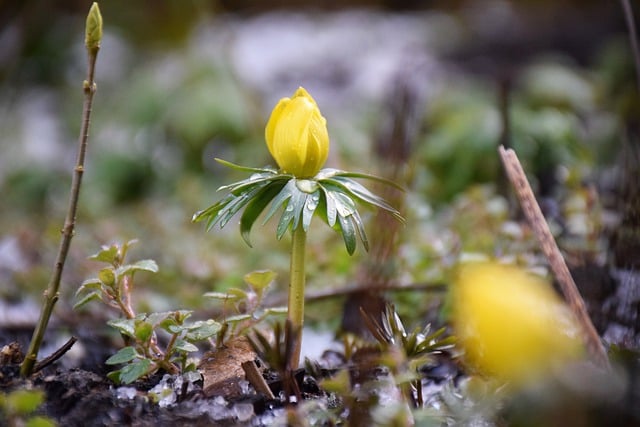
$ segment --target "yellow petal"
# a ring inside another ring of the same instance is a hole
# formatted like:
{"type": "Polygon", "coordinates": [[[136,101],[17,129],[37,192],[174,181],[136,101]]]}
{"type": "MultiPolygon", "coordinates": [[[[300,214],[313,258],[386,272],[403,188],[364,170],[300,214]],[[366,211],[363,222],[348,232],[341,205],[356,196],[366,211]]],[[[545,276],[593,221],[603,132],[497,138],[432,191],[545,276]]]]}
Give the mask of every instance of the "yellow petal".
{"type": "Polygon", "coordinates": [[[272,113],[265,130],[265,137],[268,149],[282,171],[303,178],[311,177],[317,173],[328,157],[329,139],[325,120],[313,99],[304,88],[299,87],[292,98],[284,98],[279,101],[272,113]]]}

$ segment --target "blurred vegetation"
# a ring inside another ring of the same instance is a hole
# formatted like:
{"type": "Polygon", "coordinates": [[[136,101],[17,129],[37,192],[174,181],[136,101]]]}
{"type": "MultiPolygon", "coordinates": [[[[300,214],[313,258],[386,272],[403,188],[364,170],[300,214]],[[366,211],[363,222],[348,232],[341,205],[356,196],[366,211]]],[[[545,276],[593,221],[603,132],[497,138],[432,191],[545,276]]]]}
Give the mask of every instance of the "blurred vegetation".
{"type": "MultiPolygon", "coordinates": [[[[399,284],[447,281],[458,259],[469,257],[506,257],[533,268],[541,264],[532,236],[511,219],[509,202],[501,188],[501,170],[495,149],[505,129],[497,93],[508,68],[510,141],[543,194],[557,201],[559,210],[578,219],[564,236],[589,245],[590,227],[603,212],[585,203],[574,204],[587,184],[594,183],[615,163],[626,117],[638,111],[632,65],[620,16],[611,7],[586,3],[584,7],[524,4],[524,12],[508,2],[456,2],[440,9],[435,2],[413,2],[411,13],[386,10],[322,12],[279,9],[277,13],[261,15],[249,7],[234,12],[227,2],[149,0],[135,5],[120,0],[101,5],[107,26],[98,67],[92,132],[78,223],[62,291],[70,296],[93,268],[86,259],[96,246],[139,238],[138,257],[156,259],[161,269],[153,278],[141,278],[138,288],[149,296],[143,299],[156,311],[182,306],[205,309],[202,293],[240,286],[246,272],[268,268],[287,278],[288,242],[274,242],[270,224],[254,235],[254,250],[246,247],[233,227],[205,235],[201,226],[191,223],[191,215],[217,198],[216,187],[239,177],[216,165],[212,157],[258,167],[271,163],[263,138],[265,119],[275,101],[302,84],[311,87],[328,120],[333,149],[327,166],[376,173],[380,163],[369,150],[385,114],[384,100],[393,97],[389,75],[385,69],[403,69],[397,58],[381,56],[377,98],[354,75],[367,71],[368,62],[357,63],[357,58],[335,57],[308,46],[308,58],[291,58],[283,52],[265,56],[260,44],[247,44],[245,39],[270,39],[273,51],[290,38],[325,35],[322,25],[352,18],[354,26],[399,21],[434,29],[425,44],[408,48],[407,56],[427,55],[427,77],[416,86],[419,120],[410,163],[412,177],[407,194],[407,226],[402,235],[398,264],[399,284]],[[477,27],[482,19],[502,25],[500,12],[521,20],[532,6],[536,13],[514,36],[513,43],[530,41],[536,24],[546,16],[567,18],[565,39],[555,39],[541,27],[539,37],[549,42],[521,46],[520,58],[513,58],[477,27]],[[480,72],[460,59],[469,48],[480,47],[491,71],[480,72]],[[243,54],[275,62],[246,71],[243,54]],[[568,50],[570,35],[589,47],[589,53],[568,50]],[[603,18],[588,31],[594,20],[575,26],[585,15],[603,18]],[[256,86],[257,81],[272,82],[270,86],[256,86]],[[437,28],[446,28],[438,40],[437,28]]],[[[0,153],[0,278],[3,298],[41,291],[52,258],[66,203],[73,149],[79,125],[84,64],[81,36],[83,2],[4,2],[0,8],[0,153]]],[[[310,228],[308,275],[310,289],[340,288],[349,284],[364,253],[347,257],[337,236],[310,228]]],[[[310,321],[336,322],[340,307],[331,301],[308,307],[310,321]]],[[[398,310],[416,317],[416,300],[427,311],[431,294],[398,294],[398,310]]],[[[277,282],[275,287],[284,291],[287,283],[277,282]]],[[[71,298],[63,297],[60,303],[70,305],[71,298]]]]}

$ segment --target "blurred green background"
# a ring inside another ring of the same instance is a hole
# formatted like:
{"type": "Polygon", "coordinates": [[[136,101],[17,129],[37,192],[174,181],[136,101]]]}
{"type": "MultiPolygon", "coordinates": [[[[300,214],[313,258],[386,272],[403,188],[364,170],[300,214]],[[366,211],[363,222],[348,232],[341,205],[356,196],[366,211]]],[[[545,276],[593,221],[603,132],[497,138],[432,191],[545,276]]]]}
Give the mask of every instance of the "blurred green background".
{"type": "MultiPolygon", "coordinates": [[[[153,0],[132,2],[111,0],[100,2],[104,23],[104,37],[97,65],[97,92],[75,238],[63,279],[59,311],[69,310],[76,287],[99,267],[85,259],[102,245],[138,238],[140,242],[130,256],[158,260],[160,274],[139,276],[142,309],[207,308],[201,293],[242,285],[242,276],[253,269],[272,269],[279,273],[278,289],[287,288],[288,243],[275,241],[272,224],[254,228],[254,249],[246,247],[233,224],[205,235],[202,224],[191,224],[191,215],[218,199],[217,187],[243,176],[216,165],[214,157],[257,168],[272,163],[263,141],[263,129],[273,104],[302,85],[315,97],[328,122],[332,146],[327,166],[385,175],[388,158],[377,156],[375,148],[386,141],[404,145],[409,154],[405,169],[407,227],[402,230],[397,257],[397,283],[408,284],[445,280],[458,259],[478,255],[513,257],[530,266],[540,264],[531,236],[512,224],[496,148],[502,140],[516,148],[541,195],[556,200],[566,222],[568,240],[584,247],[600,244],[597,231],[607,220],[605,203],[590,204],[590,186],[599,186],[614,168],[630,118],[637,117],[637,96],[623,15],[617,2],[577,1],[572,2],[481,0],[454,1],[258,1],[153,0]],[[399,121],[406,132],[404,139],[390,138],[399,121]]],[[[91,1],[1,1],[0,11],[0,297],[10,302],[44,290],[55,255],[66,208],[82,107],[82,82],[85,77],[84,20],[91,1]]],[[[351,284],[366,253],[348,257],[339,237],[317,222],[309,239],[309,287],[313,290],[336,289],[351,284]]],[[[327,319],[341,307],[309,309],[310,318],[327,319]]]]}

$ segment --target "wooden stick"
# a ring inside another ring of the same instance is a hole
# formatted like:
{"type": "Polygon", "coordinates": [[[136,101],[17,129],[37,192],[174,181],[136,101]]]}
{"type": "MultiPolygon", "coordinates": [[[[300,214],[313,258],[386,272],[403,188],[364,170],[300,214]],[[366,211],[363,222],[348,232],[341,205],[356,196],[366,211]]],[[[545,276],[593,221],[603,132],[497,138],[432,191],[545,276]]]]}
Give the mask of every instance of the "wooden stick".
{"type": "Polygon", "coordinates": [[[259,371],[254,360],[242,362],[241,366],[245,373],[245,377],[251,384],[257,392],[263,394],[266,398],[271,400],[275,399],[275,397],[262,375],[259,371]]]}
{"type": "Polygon", "coordinates": [[[501,145],[498,150],[510,181],[515,190],[523,211],[541,246],[542,250],[549,262],[550,266],[560,285],[562,292],[582,330],[585,342],[593,361],[598,365],[606,369],[610,367],[606,351],[597,332],[594,327],[588,314],[583,300],[552,234],[538,204],[516,153],[511,149],[506,149],[501,145]]]}

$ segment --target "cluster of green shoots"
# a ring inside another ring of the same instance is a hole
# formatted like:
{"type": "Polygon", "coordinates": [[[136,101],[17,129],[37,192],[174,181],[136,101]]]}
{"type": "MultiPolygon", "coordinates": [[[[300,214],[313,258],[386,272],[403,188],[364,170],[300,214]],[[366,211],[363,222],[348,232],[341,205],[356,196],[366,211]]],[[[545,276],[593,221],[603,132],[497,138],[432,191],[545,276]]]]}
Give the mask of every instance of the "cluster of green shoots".
{"type": "Polygon", "coordinates": [[[89,258],[108,265],[101,269],[96,277],[84,281],[76,293],[79,299],[75,306],[77,309],[94,300],[100,300],[108,306],[117,309],[124,317],[108,321],[109,325],[117,330],[122,336],[126,345],[105,362],[109,365],[125,365],[121,369],[111,372],[108,376],[116,382],[129,384],[143,376],[152,374],[159,370],[173,374],[195,370],[196,365],[190,361],[189,355],[199,350],[195,343],[206,341],[220,332],[222,328],[221,324],[213,320],[189,322],[192,310],[179,310],[155,313],[137,313],[133,303],[134,277],[137,272],[158,272],[158,267],[154,260],[142,260],[130,264],[126,263],[126,256],[133,240],[121,245],[110,245],[89,258]],[[167,343],[163,346],[159,343],[158,334],[161,330],[168,335],[167,343]]]}

